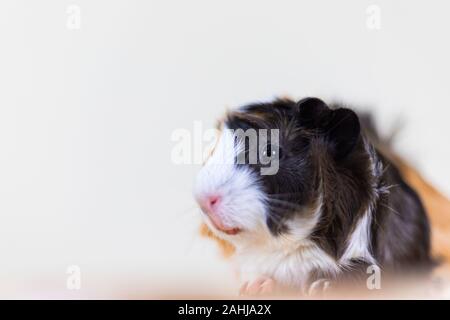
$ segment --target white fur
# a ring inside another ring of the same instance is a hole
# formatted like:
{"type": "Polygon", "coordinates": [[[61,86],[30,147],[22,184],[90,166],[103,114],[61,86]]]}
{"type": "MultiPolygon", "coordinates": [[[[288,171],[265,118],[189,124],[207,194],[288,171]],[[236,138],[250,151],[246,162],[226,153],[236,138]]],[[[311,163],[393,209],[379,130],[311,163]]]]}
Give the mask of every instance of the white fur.
{"type": "MultiPolygon", "coordinates": [[[[194,193],[197,198],[211,194],[219,194],[221,198],[219,213],[224,223],[230,227],[238,227],[247,230],[254,230],[261,227],[260,226],[265,219],[265,194],[261,190],[255,173],[245,166],[237,167],[234,163],[235,157],[240,147],[235,145],[233,133],[225,127],[221,135],[213,153],[198,174],[194,190],[194,193]]],[[[219,232],[211,225],[207,218],[206,223],[220,236],[228,239],[227,235],[219,232]]]]}
{"type": "Polygon", "coordinates": [[[292,243],[279,247],[273,243],[266,246],[255,247],[250,250],[237,251],[236,262],[238,263],[241,277],[243,281],[250,281],[260,276],[266,276],[274,279],[276,283],[287,287],[296,288],[300,290],[307,289],[306,285],[312,271],[317,270],[327,271],[331,274],[338,274],[339,268],[335,261],[314,243],[310,241],[306,240],[295,245],[292,243]]]}
{"type": "Polygon", "coordinates": [[[347,245],[346,249],[344,253],[340,259],[340,263],[344,265],[348,264],[350,260],[356,258],[361,259],[367,262],[373,264],[377,264],[370,252],[371,235],[370,233],[372,217],[372,206],[370,205],[369,207],[360,219],[357,224],[347,241],[347,245]]]}
{"type": "Polygon", "coordinates": [[[272,278],[279,284],[303,290],[307,290],[306,285],[309,279],[310,273],[315,270],[327,271],[330,275],[339,273],[339,267],[335,260],[313,242],[308,239],[316,224],[320,218],[322,202],[320,198],[317,206],[313,212],[305,213],[308,217],[299,217],[289,222],[288,227],[292,232],[275,237],[271,235],[267,228],[259,233],[259,237],[245,243],[241,243],[237,244],[236,261],[238,263],[242,280],[246,281],[250,281],[260,276],[264,276],[272,278]]]}

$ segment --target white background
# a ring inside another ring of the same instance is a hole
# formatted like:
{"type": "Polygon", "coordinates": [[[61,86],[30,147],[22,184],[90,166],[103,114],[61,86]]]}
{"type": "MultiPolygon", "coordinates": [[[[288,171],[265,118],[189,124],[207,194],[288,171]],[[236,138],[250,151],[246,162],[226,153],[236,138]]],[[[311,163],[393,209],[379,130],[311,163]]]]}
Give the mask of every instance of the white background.
{"type": "Polygon", "coordinates": [[[33,1],[3,0],[0,7],[0,297],[115,297],[194,293],[232,293],[236,286],[227,265],[220,260],[213,244],[200,238],[196,232],[199,215],[190,193],[197,165],[175,165],[171,160],[171,132],[182,127],[192,131],[194,120],[200,120],[206,128],[211,127],[226,108],[257,100],[263,101],[282,94],[297,98],[313,94],[327,100],[337,99],[375,112],[381,131],[388,134],[399,118],[404,124],[395,144],[401,153],[446,194],[450,195],[449,138],[450,6],[448,1],[236,1],[110,1],[33,1]],[[77,292],[66,290],[67,267],[74,264],[82,269],[82,288],[77,292]],[[67,9],[73,3],[81,8],[81,28],[73,31],[67,27],[67,9]],[[381,10],[381,30],[367,28],[367,7],[376,4],[381,10]]]}

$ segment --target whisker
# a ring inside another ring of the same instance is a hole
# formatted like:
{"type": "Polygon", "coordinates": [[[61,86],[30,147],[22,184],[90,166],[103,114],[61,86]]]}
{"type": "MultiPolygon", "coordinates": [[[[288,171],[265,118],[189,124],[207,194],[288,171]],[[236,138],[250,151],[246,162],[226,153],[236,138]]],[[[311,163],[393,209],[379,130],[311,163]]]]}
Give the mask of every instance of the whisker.
{"type": "Polygon", "coordinates": [[[303,206],[289,201],[278,199],[268,199],[268,204],[272,205],[277,204],[285,205],[285,206],[297,209],[304,209],[304,207],[303,206]]]}
{"type": "Polygon", "coordinates": [[[274,196],[283,196],[294,195],[298,195],[302,193],[300,192],[287,192],[283,193],[274,193],[268,194],[269,197],[274,196]]]}
{"type": "Polygon", "coordinates": [[[392,188],[401,186],[398,184],[391,184],[393,185],[388,185],[383,187],[384,189],[389,190],[392,188]]]}
{"type": "Polygon", "coordinates": [[[276,207],[271,207],[271,213],[275,215],[276,216],[281,218],[285,216],[286,212],[286,210],[282,208],[276,207]]]}
{"type": "MultiPolygon", "coordinates": [[[[281,229],[286,226],[282,223],[284,222],[281,218],[280,221],[279,221],[273,217],[272,216],[268,216],[268,219],[274,224],[277,229],[281,229]]],[[[283,234],[279,234],[279,236],[285,238],[283,239],[288,239],[288,237],[283,234]]]]}
{"type": "Polygon", "coordinates": [[[386,208],[390,210],[394,213],[398,215],[399,217],[400,215],[400,213],[388,205],[384,204],[385,203],[381,203],[379,204],[386,208]]]}

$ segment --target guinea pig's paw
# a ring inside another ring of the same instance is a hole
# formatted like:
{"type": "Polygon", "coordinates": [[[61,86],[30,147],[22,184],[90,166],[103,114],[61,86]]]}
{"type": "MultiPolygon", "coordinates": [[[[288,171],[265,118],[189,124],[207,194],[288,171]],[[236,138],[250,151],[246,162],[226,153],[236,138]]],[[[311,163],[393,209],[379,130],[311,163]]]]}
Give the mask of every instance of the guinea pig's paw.
{"type": "Polygon", "coordinates": [[[275,290],[275,281],[271,278],[262,276],[257,278],[253,281],[248,281],[244,283],[241,287],[239,294],[242,296],[248,296],[265,295],[273,293],[275,290]]]}
{"type": "Polygon", "coordinates": [[[331,281],[328,279],[319,279],[311,283],[307,291],[307,295],[310,296],[318,296],[323,295],[328,291],[331,289],[331,281]]]}

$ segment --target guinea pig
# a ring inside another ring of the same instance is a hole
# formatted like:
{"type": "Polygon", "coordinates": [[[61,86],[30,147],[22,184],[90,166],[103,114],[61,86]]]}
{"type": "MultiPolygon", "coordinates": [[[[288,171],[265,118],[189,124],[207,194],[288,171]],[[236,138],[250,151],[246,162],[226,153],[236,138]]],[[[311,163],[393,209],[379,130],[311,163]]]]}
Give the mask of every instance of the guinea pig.
{"type": "Polygon", "coordinates": [[[195,182],[194,195],[201,209],[205,224],[214,235],[234,247],[233,257],[244,282],[242,293],[260,292],[275,285],[306,293],[348,283],[365,286],[368,266],[376,266],[383,273],[392,275],[429,274],[434,264],[430,251],[430,228],[426,212],[417,193],[407,184],[386,150],[381,146],[379,138],[370,123],[350,109],[334,104],[328,105],[318,98],[306,98],[297,102],[285,99],[247,105],[227,113],[220,125],[221,133],[213,152],[200,170],[195,182]]]}

